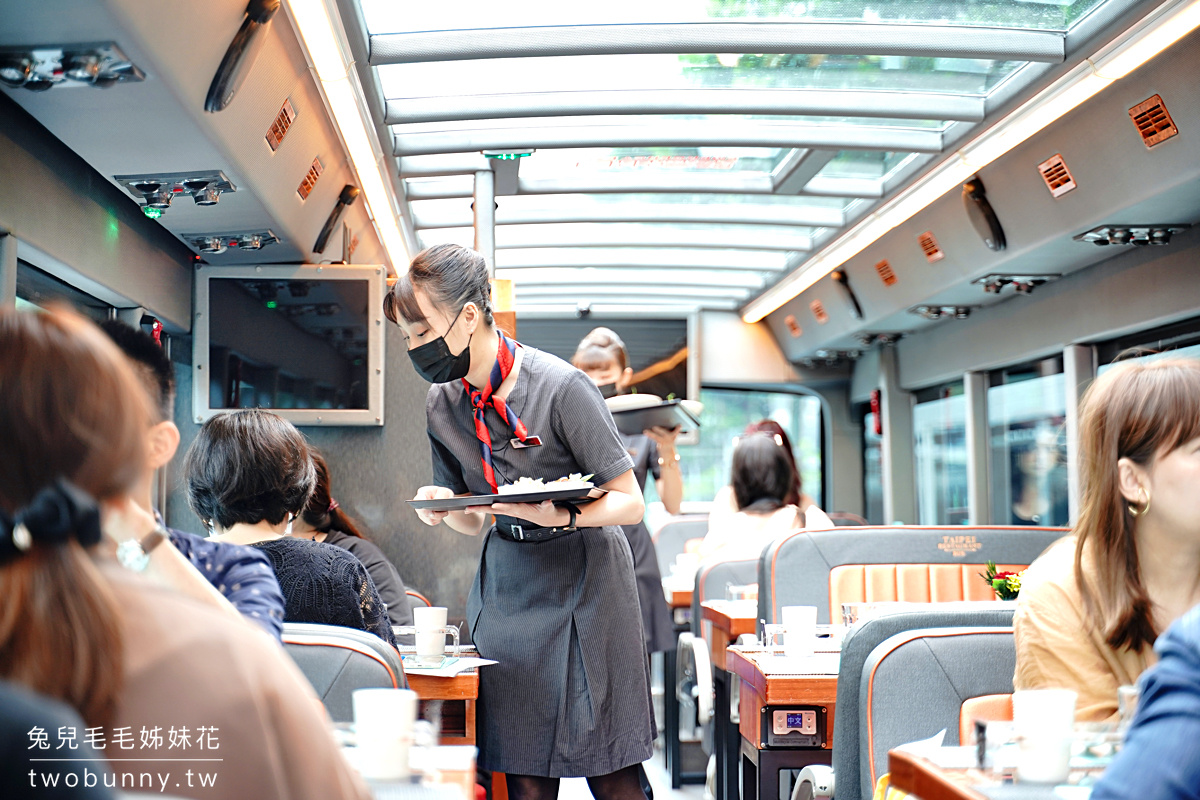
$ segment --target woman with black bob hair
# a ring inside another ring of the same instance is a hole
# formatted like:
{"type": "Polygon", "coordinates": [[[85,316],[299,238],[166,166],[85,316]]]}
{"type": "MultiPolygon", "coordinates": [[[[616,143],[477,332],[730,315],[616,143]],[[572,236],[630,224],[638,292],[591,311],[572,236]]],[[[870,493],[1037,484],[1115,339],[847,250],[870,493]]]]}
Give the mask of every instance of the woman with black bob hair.
{"type": "Polygon", "coordinates": [[[577,505],[501,503],[452,511],[420,510],[420,517],[428,526],[443,522],[461,534],[485,534],[480,565],[468,600],[467,622],[480,655],[499,662],[481,671],[478,716],[479,766],[506,774],[508,793],[515,800],[554,799],[561,777],[583,776],[599,800],[644,800],[636,766],[652,755],[653,732],[649,679],[631,551],[620,526],[639,522],[645,509],[632,464],[599,391],[585,374],[554,356],[517,343],[493,325],[487,264],[479,253],[456,245],[440,245],[419,253],[385,299],[385,314],[404,331],[414,369],[431,384],[426,405],[434,483],[417,491],[418,501],[496,493],[499,486],[525,477],[550,481],[579,472],[607,491],[600,499],[577,505]]]}
{"type": "Polygon", "coordinates": [[[794,464],[788,444],[781,434],[760,431],[738,437],[733,454],[730,485],[737,513],[723,517],[717,526],[711,524],[700,548],[701,556],[719,555],[723,558],[756,558],[768,543],[779,535],[806,527],[806,514],[795,503],[797,481],[794,464]]]}
{"type": "Polygon", "coordinates": [[[189,505],[217,540],[256,547],[269,557],[285,599],[285,622],[304,622],[343,626],[368,631],[395,645],[387,612],[364,566],[347,551],[331,545],[291,537],[292,520],[303,511],[314,489],[316,475],[308,444],[293,424],[260,408],[222,413],[208,420],[189,449],[184,463],[189,505]]]}

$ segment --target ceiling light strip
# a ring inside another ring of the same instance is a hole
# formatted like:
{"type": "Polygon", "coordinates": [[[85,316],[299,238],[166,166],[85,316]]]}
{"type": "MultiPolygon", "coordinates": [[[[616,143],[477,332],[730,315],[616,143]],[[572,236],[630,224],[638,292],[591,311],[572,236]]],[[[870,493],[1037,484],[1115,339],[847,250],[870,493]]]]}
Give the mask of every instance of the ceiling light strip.
{"type": "Polygon", "coordinates": [[[399,226],[399,204],[390,183],[390,171],[387,158],[370,132],[374,129],[360,84],[352,68],[353,60],[336,12],[325,0],[287,0],[286,7],[307,53],[331,115],[347,151],[365,197],[367,209],[394,270],[407,268],[409,253],[399,226]]]}
{"type": "Polygon", "coordinates": [[[1124,33],[1118,41],[1109,44],[954,153],[902,193],[872,213],[743,308],[743,320],[749,323],[757,322],[792,299],[965,180],[1117,80],[1124,77],[1200,26],[1200,0],[1176,0],[1164,4],[1124,33]]]}

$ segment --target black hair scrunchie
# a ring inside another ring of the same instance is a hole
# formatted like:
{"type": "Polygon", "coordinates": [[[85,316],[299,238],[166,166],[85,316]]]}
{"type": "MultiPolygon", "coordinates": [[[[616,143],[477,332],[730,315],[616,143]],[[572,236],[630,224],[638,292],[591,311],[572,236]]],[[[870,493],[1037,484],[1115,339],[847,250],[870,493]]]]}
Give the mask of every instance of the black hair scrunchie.
{"type": "Polygon", "coordinates": [[[30,503],[11,516],[0,510],[0,563],[25,552],[31,542],[52,545],[63,545],[73,536],[84,548],[100,542],[102,534],[99,506],[92,497],[65,479],[59,479],[38,492],[30,503]],[[21,526],[28,532],[28,540],[21,542],[21,526]]]}

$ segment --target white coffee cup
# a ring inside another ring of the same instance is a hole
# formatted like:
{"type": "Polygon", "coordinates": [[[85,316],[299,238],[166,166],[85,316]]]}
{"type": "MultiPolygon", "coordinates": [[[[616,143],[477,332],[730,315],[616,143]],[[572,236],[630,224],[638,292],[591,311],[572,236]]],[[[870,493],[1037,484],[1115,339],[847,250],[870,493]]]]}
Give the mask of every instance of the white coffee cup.
{"type": "Polygon", "coordinates": [[[1066,689],[1019,690],[1013,694],[1013,724],[1019,743],[1017,758],[1017,776],[1019,780],[1034,783],[1062,783],[1069,777],[1071,748],[1077,693],[1066,689]]]}
{"type": "Polygon", "coordinates": [[[364,778],[378,780],[396,780],[409,774],[409,752],[413,739],[413,729],[417,712],[418,697],[412,690],[372,688],[355,690],[352,696],[357,746],[355,762],[364,778]]]}
{"type": "Polygon", "coordinates": [[[781,618],[784,630],[784,651],[787,656],[801,657],[812,656],[815,650],[817,609],[815,606],[786,606],[781,609],[781,618]]]}
{"type": "Polygon", "coordinates": [[[419,630],[442,628],[446,627],[447,623],[447,608],[443,607],[413,607],[414,626],[419,630]]]}

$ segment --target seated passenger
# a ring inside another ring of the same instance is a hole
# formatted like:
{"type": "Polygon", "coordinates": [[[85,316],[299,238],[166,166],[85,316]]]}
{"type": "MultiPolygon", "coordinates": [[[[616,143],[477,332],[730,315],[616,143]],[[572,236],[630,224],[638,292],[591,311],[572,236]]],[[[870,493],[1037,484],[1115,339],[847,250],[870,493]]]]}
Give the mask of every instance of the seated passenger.
{"type": "Polygon", "coordinates": [[[154,583],[135,571],[146,566],[141,555],[171,548],[150,514],[139,509],[127,496],[143,477],[152,409],[129,363],[103,332],[72,312],[53,310],[45,314],[0,310],[0,505],[0,676],[74,707],[90,730],[75,731],[78,746],[90,745],[110,758],[117,787],[212,800],[368,798],[367,789],[340,756],[320,700],[284,651],[235,611],[224,613],[154,583]],[[223,758],[211,772],[204,769],[199,759],[223,758]]]}
{"type": "Polygon", "coordinates": [[[1117,687],[1133,683],[1155,660],[1152,647],[1158,634],[1200,601],[1200,414],[1200,360],[1166,359],[1147,363],[1123,362],[1099,377],[1087,391],[1080,412],[1081,509],[1072,536],[1055,544],[1026,570],[1014,620],[1017,661],[1014,684],[1017,689],[1060,687],[1078,691],[1077,716],[1081,721],[1109,719],[1117,713],[1117,687]]]}
{"type": "MultiPolygon", "coordinates": [[[[193,534],[166,528],[170,541],[220,592],[237,610],[263,627],[277,639],[281,638],[284,609],[284,600],[270,562],[264,554],[252,548],[209,539],[193,534]]],[[[150,429],[147,462],[148,470],[134,492],[134,500],[144,509],[157,515],[152,499],[154,471],[168,465],[178,450],[181,434],[172,419],[175,394],[175,379],[173,366],[160,345],[148,334],[116,320],[106,320],[99,325],[134,364],[135,371],[152,402],[153,423],[150,429]]]]}
{"type": "Polygon", "coordinates": [[[105,785],[106,769],[100,753],[78,738],[78,732],[84,730],[84,724],[75,711],[62,703],[31,692],[15,684],[0,680],[0,798],[34,797],[40,800],[110,800],[114,795],[105,785]],[[57,749],[72,736],[76,737],[71,756],[82,761],[69,763],[40,761],[56,754],[45,752],[57,749]],[[75,776],[73,787],[68,787],[65,782],[69,773],[75,776]]]}
{"type": "Polygon", "coordinates": [[[365,567],[343,548],[290,536],[293,519],[304,510],[317,479],[306,440],[292,424],[267,411],[247,409],[212,416],[203,426],[186,454],[184,469],[190,506],[219,541],[253,546],[269,556],[285,600],[285,621],[345,626],[370,631],[392,645],[396,644],[386,610],[365,567]]]}
{"type": "Polygon", "coordinates": [[[1121,750],[1093,788],[1091,795],[1092,800],[1122,800],[1135,797],[1141,800],[1200,800],[1200,609],[1198,605],[1173,624],[1154,646],[1160,661],[1143,676],[1137,713],[1121,750]]]}
{"type": "Polygon", "coordinates": [[[788,501],[795,485],[795,473],[783,437],[766,433],[753,433],[739,438],[733,454],[731,484],[737,512],[720,517],[715,526],[710,518],[709,529],[700,546],[701,557],[718,556],[724,558],[749,559],[758,557],[765,546],[780,535],[805,527],[805,513],[788,501]]]}
{"type": "MultiPolygon", "coordinates": [[[[786,493],[784,505],[794,506],[803,511],[804,523],[799,526],[812,530],[821,530],[835,527],[832,521],[817,505],[814,499],[803,492],[800,475],[790,440],[783,428],[772,419],[764,419],[747,426],[744,435],[748,436],[756,433],[764,433],[781,439],[783,449],[782,453],[788,461],[794,480],[786,493]]],[[[731,519],[739,510],[732,486],[728,485],[718,490],[711,507],[709,518],[709,532],[724,530],[728,527],[731,519]]]]}
{"type": "Polygon", "coordinates": [[[413,614],[405,585],[394,566],[378,546],[364,537],[353,520],[332,497],[329,469],[324,457],[314,449],[309,448],[316,472],[316,481],[313,494],[304,511],[293,523],[293,535],[337,546],[348,550],[365,566],[375,585],[380,597],[387,607],[388,615],[393,625],[413,625],[413,614]]]}

